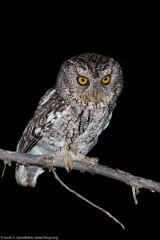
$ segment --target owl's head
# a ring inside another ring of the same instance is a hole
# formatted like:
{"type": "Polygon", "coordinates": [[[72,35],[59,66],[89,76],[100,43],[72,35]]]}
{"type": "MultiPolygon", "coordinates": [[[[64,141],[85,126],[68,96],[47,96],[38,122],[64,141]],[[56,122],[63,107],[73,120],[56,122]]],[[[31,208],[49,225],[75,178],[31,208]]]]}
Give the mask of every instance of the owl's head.
{"type": "Polygon", "coordinates": [[[61,67],[58,77],[56,86],[57,90],[61,95],[65,99],[72,100],[76,100],[76,102],[81,104],[90,106],[103,107],[115,101],[120,93],[122,89],[123,85],[122,71],[120,66],[118,62],[111,58],[101,55],[93,53],[86,53],[74,57],[64,62],[61,67]]]}

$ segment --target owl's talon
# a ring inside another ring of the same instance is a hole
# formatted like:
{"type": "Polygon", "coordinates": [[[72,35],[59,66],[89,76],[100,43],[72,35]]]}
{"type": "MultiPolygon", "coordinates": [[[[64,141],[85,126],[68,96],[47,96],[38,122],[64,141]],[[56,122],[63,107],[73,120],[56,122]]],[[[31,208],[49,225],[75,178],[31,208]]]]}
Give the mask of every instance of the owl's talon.
{"type": "Polygon", "coordinates": [[[65,163],[65,167],[68,173],[69,172],[73,169],[73,161],[71,156],[70,153],[66,152],[61,153],[59,156],[57,156],[53,157],[53,161],[52,159],[53,165],[55,165],[57,160],[62,159],[63,159],[64,163],[65,163]]]}
{"type": "Polygon", "coordinates": [[[98,164],[99,159],[97,158],[89,158],[89,163],[92,164],[98,164]]]}
{"type": "Polygon", "coordinates": [[[71,155],[73,159],[79,160],[80,161],[84,161],[87,165],[92,164],[97,164],[99,160],[98,159],[98,158],[89,157],[82,154],[76,150],[74,149],[73,148],[70,152],[71,155]]]}
{"type": "Polygon", "coordinates": [[[54,166],[55,165],[58,159],[58,157],[56,156],[52,158],[52,162],[54,166]]]}
{"type": "Polygon", "coordinates": [[[60,154],[62,157],[64,161],[66,170],[68,171],[66,172],[70,172],[73,168],[73,162],[71,154],[68,152],[62,152],[64,153],[60,154]]]}
{"type": "Polygon", "coordinates": [[[64,157],[64,159],[65,167],[68,173],[73,169],[73,160],[70,158],[65,159],[64,157]]]}
{"type": "Polygon", "coordinates": [[[99,160],[98,159],[98,158],[85,157],[83,160],[87,165],[92,164],[97,164],[99,160]]]}

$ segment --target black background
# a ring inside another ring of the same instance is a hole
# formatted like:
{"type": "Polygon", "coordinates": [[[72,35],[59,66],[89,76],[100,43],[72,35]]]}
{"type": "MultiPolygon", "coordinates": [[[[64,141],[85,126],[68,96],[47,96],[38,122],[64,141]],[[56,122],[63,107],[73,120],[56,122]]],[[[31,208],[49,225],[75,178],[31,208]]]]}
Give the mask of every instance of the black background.
{"type": "MultiPolygon", "coordinates": [[[[134,175],[154,180],[160,182],[159,165],[159,58],[158,20],[155,9],[147,8],[141,9],[137,6],[120,9],[119,6],[108,7],[101,5],[95,6],[95,9],[90,9],[77,2],[72,10],[73,5],[61,8],[63,6],[6,6],[1,8],[1,83],[0,105],[1,109],[0,126],[0,148],[15,151],[17,143],[28,121],[32,117],[41,96],[54,85],[56,76],[63,61],[75,55],[85,52],[94,52],[110,56],[119,61],[123,69],[124,79],[124,88],[118,102],[109,126],[100,137],[97,145],[88,155],[100,158],[100,163],[113,168],[129,172],[134,175]],[[81,6],[82,10],[77,11],[81,6]]],[[[58,239],[108,239],[118,236],[156,236],[159,230],[160,206],[160,193],[153,193],[148,190],[142,189],[137,197],[138,205],[134,204],[131,188],[123,183],[104,177],[87,173],[81,173],[74,170],[68,174],[65,169],[57,169],[58,175],[67,185],[98,205],[107,210],[126,226],[125,231],[116,223],[103,213],[84,202],[62,187],[54,178],[53,174],[47,171],[39,177],[37,186],[33,189],[20,187],[16,183],[14,176],[15,164],[7,168],[4,176],[0,181],[0,235],[5,236],[58,236],[58,239]]],[[[0,162],[0,171],[3,172],[3,162],[0,162]]]]}

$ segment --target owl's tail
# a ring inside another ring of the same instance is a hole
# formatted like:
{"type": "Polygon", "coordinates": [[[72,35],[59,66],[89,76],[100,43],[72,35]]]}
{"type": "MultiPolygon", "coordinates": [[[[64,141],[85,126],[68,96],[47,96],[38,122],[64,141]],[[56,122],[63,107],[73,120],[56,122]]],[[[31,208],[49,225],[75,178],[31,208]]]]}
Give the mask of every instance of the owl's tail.
{"type": "Polygon", "coordinates": [[[44,172],[44,170],[40,167],[30,166],[26,166],[18,164],[16,165],[15,176],[17,183],[23,186],[26,186],[35,187],[35,184],[36,186],[38,176],[44,172]]]}

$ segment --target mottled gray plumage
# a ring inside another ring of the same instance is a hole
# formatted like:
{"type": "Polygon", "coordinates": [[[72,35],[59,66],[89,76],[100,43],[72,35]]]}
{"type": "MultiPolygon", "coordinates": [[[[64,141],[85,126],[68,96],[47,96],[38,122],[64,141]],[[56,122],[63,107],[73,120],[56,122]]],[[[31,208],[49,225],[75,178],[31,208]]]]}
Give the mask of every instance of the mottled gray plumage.
{"type": "MultiPolygon", "coordinates": [[[[33,117],[29,122],[17,146],[17,151],[37,155],[41,155],[42,154],[56,156],[68,150],[75,149],[84,155],[86,155],[93,147],[97,143],[98,137],[109,124],[114,107],[115,108],[117,98],[121,91],[123,86],[122,73],[120,65],[112,58],[92,53],[86,53],[74,57],[68,60],[63,63],[59,72],[55,86],[51,89],[47,91],[40,101],[36,111],[33,117]]],[[[16,170],[16,179],[19,184],[26,186],[35,186],[38,175],[42,173],[43,169],[39,167],[17,165],[16,170]]]]}

